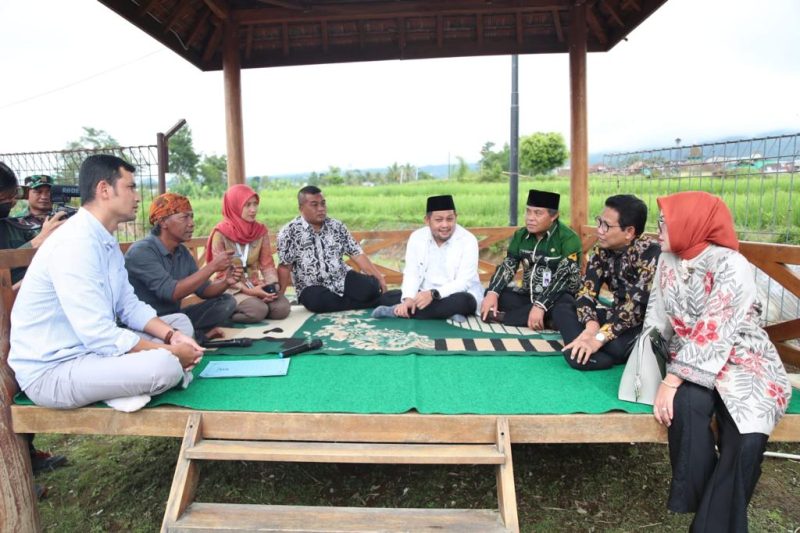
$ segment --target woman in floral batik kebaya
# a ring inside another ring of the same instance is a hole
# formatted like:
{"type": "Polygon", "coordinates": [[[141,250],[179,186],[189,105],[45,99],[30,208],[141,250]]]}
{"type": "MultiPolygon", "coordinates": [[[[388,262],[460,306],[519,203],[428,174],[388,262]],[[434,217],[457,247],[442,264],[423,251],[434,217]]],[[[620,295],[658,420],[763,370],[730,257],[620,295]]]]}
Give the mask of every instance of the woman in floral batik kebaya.
{"type": "Polygon", "coordinates": [[[759,323],[761,308],[757,299],[752,266],[738,251],[738,243],[730,211],[719,197],[703,192],[683,192],[660,198],[659,237],[662,251],[650,296],[644,327],[656,326],[669,343],[667,373],[657,393],[653,410],[656,420],[667,426],[672,473],[668,508],[676,513],[696,512],[690,531],[747,532],[747,507],[761,472],[760,466],[768,437],[787,407],[791,394],[791,387],[778,353],[759,323]],[[715,414],[719,431],[719,454],[715,450],[715,438],[709,425],[715,414]]]}

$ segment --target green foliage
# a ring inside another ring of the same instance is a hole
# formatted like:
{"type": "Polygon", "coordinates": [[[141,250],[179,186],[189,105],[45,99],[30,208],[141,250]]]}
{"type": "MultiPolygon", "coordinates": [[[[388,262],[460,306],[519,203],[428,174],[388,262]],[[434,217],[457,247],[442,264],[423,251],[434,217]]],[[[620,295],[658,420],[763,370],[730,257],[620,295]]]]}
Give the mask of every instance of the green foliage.
{"type": "Polygon", "coordinates": [[[194,151],[192,133],[190,128],[187,124],[169,139],[169,171],[176,174],[179,179],[185,179],[196,180],[198,172],[198,165],[200,161],[200,156],[194,151]]]}
{"type": "Polygon", "coordinates": [[[67,144],[66,150],[92,149],[93,150],[112,147],[118,147],[120,146],[117,140],[104,130],[83,126],[84,134],[76,141],[72,141],[67,144]]]}
{"type": "Polygon", "coordinates": [[[479,176],[478,181],[485,182],[497,182],[506,181],[506,177],[503,173],[509,171],[510,148],[506,142],[501,150],[496,152],[491,149],[495,146],[493,142],[486,142],[481,150],[481,159],[479,165],[479,176]]]}
{"type": "Polygon", "coordinates": [[[528,175],[545,174],[564,164],[569,156],[566,144],[561,134],[553,132],[546,133],[539,132],[520,138],[519,159],[520,172],[528,175]]]}

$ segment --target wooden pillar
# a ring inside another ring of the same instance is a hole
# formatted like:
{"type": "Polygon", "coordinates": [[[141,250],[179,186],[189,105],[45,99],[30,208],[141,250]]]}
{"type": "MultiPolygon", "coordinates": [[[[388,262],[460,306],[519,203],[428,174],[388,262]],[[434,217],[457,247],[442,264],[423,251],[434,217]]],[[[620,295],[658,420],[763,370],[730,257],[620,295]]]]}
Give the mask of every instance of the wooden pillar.
{"type": "Polygon", "coordinates": [[[224,26],[223,49],[223,70],[226,114],[227,154],[228,185],[245,183],[243,123],[241,100],[241,72],[239,52],[238,27],[237,23],[229,19],[223,22],[224,26]]]}
{"type": "Polygon", "coordinates": [[[36,499],[33,489],[33,478],[27,444],[23,438],[13,432],[10,407],[17,389],[17,385],[13,372],[7,364],[9,345],[11,290],[5,286],[0,291],[0,448],[2,455],[0,462],[0,532],[36,532],[41,531],[36,499]]]}
{"type": "Polygon", "coordinates": [[[571,181],[570,190],[571,226],[580,235],[580,227],[588,223],[588,143],[586,73],[587,45],[586,3],[582,0],[577,0],[571,9],[569,40],[571,132],[571,167],[570,171],[571,181]]]}

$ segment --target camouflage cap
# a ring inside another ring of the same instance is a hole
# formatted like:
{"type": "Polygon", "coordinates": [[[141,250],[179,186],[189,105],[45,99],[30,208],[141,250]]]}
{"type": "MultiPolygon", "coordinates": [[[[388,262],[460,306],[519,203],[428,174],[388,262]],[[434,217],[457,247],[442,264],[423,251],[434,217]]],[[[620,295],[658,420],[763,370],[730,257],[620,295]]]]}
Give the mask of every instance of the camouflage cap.
{"type": "Polygon", "coordinates": [[[53,186],[53,180],[50,176],[46,175],[33,175],[25,178],[24,185],[30,188],[37,188],[43,186],[53,186]]]}

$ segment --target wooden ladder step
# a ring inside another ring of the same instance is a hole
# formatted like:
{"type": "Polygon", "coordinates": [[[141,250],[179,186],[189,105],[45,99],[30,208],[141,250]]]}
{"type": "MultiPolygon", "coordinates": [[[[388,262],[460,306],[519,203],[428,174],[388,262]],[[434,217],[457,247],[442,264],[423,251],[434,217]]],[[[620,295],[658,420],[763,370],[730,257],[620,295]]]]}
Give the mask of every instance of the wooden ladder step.
{"type": "Polygon", "coordinates": [[[348,532],[363,531],[478,532],[485,533],[510,531],[503,524],[499,513],[495,510],[374,508],[257,505],[206,503],[192,503],[177,521],[165,525],[166,531],[178,533],[221,531],[256,531],[327,532],[348,532]]]}
{"type": "Polygon", "coordinates": [[[506,456],[494,445],[410,444],[303,442],[209,440],[202,440],[186,450],[186,458],[194,460],[235,460],[301,462],[381,464],[503,464],[506,456]]]}

